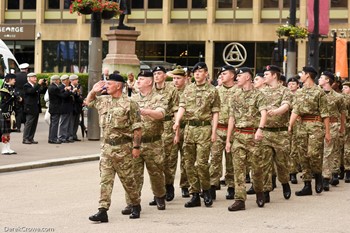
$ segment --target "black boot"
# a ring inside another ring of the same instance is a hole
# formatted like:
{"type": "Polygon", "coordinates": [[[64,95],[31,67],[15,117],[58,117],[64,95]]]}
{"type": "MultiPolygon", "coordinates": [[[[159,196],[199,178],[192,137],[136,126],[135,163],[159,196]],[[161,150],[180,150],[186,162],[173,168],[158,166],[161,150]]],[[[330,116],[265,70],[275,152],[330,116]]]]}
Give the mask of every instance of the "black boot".
{"type": "Polygon", "coordinates": [[[312,195],[311,181],[306,181],[304,182],[304,186],[300,191],[296,191],[295,194],[297,196],[301,196],[312,195]]]}
{"type": "Polygon", "coordinates": [[[345,170],[344,166],[340,166],[340,170],[339,177],[340,180],[344,179],[345,170]]]}
{"type": "Polygon", "coordinates": [[[346,171],[345,172],[345,183],[350,183],[350,171],[348,170],[346,171]]]}
{"type": "Polygon", "coordinates": [[[226,182],[224,178],[223,180],[220,180],[220,185],[226,186],[226,182]]]}
{"type": "Polygon", "coordinates": [[[289,199],[291,196],[291,191],[289,183],[284,183],[286,184],[282,184],[283,191],[283,195],[285,199],[289,199]]]}
{"type": "Polygon", "coordinates": [[[339,184],[339,178],[338,173],[333,173],[332,176],[332,178],[330,182],[331,185],[335,186],[339,184]]]}
{"type": "Polygon", "coordinates": [[[245,183],[250,183],[251,181],[250,174],[248,173],[246,174],[245,183]]]}
{"type": "Polygon", "coordinates": [[[98,214],[97,212],[96,214],[89,217],[89,220],[96,222],[108,222],[108,220],[107,209],[103,208],[99,208],[98,214]]]}
{"type": "Polygon", "coordinates": [[[189,191],[187,187],[183,187],[185,188],[181,188],[182,193],[182,197],[185,198],[190,197],[189,191]]]}
{"type": "Polygon", "coordinates": [[[213,203],[213,198],[212,200],[211,192],[208,190],[203,190],[203,195],[204,203],[206,207],[210,207],[213,203]]]}
{"type": "Polygon", "coordinates": [[[323,181],[323,187],[324,191],[329,191],[330,190],[329,183],[330,179],[326,178],[324,178],[323,181]]]}
{"type": "Polygon", "coordinates": [[[185,207],[187,208],[201,206],[200,198],[199,193],[193,193],[192,196],[191,200],[189,202],[185,203],[185,207]]]}
{"type": "Polygon", "coordinates": [[[229,187],[227,190],[226,199],[229,200],[230,200],[234,199],[235,191],[236,190],[232,187],[229,187]]]}
{"type": "MultiPolygon", "coordinates": [[[[216,186],[215,185],[211,185],[211,187],[209,191],[210,191],[210,193],[212,200],[216,200],[216,186]]],[[[204,195],[203,196],[204,198],[204,195]]]]}
{"type": "Polygon", "coordinates": [[[262,192],[258,192],[260,193],[256,193],[256,202],[258,206],[259,208],[260,206],[260,208],[264,206],[265,202],[265,200],[264,193],[262,192]]]}
{"type": "Polygon", "coordinates": [[[157,206],[157,209],[160,210],[165,210],[166,206],[165,201],[165,196],[161,197],[155,197],[156,202],[157,206]]]}
{"type": "Polygon", "coordinates": [[[277,188],[276,180],[277,176],[276,175],[272,175],[272,191],[276,188],[277,188]]]}
{"type": "Polygon", "coordinates": [[[321,174],[319,173],[318,173],[314,175],[315,177],[315,187],[316,193],[321,193],[323,190],[323,179],[321,174]]]}
{"type": "Polygon", "coordinates": [[[131,219],[135,219],[140,218],[140,217],[141,206],[139,205],[135,205],[137,206],[132,206],[131,214],[130,214],[129,218],[131,219]]]}
{"type": "Polygon", "coordinates": [[[271,193],[269,191],[265,191],[264,194],[265,203],[270,203],[270,197],[269,193],[271,193]]]}
{"type": "Polygon", "coordinates": [[[248,189],[246,193],[249,195],[256,194],[254,189],[252,184],[250,188],[249,189],[249,191],[248,189]]]}
{"type": "Polygon", "coordinates": [[[154,199],[151,201],[149,203],[150,206],[156,206],[157,205],[156,198],[154,195],[154,199]]]}
{"type": "Polygon", "coordinates": [[[173,184],[170,184],[166,185],[166,201],[172,201],[174,198],[174,194],[175,196],[174,192],[174,188],[173,184]]]}
{"type": "Polygon", "coordinates": [[[130,215],[132,211],[132,205],[129,204],[120,212],[124,215],[130,215]]]}
{"type": "Polygon", "coordinates": [[[291,173],[290,176],[290,180],[292,184],[297,184],[298,183],[297,178],[297,174],[295,173],[291,173]]]}

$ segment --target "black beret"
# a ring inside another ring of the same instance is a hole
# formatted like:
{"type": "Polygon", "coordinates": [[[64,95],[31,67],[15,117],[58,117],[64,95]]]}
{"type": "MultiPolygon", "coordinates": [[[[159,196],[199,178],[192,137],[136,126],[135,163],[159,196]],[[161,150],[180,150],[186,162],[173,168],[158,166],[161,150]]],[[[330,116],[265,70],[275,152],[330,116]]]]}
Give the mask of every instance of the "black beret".
{"type": "Polygon", "coordinates": [[[297,79],[298,78],[292,77],[288,79],[287,83],[292,82],[300,83],[299,82],[299,80],[297,79]]]}
{"type": "Polygon", "coordinates": [[[282,81],[286,81],[286,76],[282,75],[280,77],[281,82],[282,81]]]}
{"type": "Polygon", "coordinates": [[[6,74],[5,78],[6,80],[15,79],[16,77],[16,75],[11,73],[7,74],[6,74]]]}
{"type": "Polygon", "coordinates": [[[264,71],[268,71],[279,72],[280,74],[281,71],[279,67],[274,65],[270,65],[266,66],[266,67],[264,71]]]}
{"type": "Polygon", "coordinates": [[[206,63],[202,62],[198,62],[197,65],[196,63],[192,70],[192,72],[194,72],[199,69],[207,69],[207,67],[206,63]]]}
{"type": "Polygon", "coordinates": [[[306,66],[304,67],[303,67],[302,71],[304,71],[306,73],[312,73],[316,75],[318,74],[316,70],[314,70],[316,69],[310,66],[306,66]]]}
{"type": "Polygon", "coordinates": [[[153,72],[149,71],[141,71],[138,75],[138,77],[142,76],[143,77],[148,77],[153,78],[153,72]]]}
{"type": "Polygon", "coordinates": [[[124,78],[120,75],[116,74],[112,74],[110,75],[109,76],[108,81],[115,81],[125,83],[125,82],[124,78]]]}
{"type": "Polygon", "coordinates": [[[255,77],[260,77],[264,78],[264,73],[256,73],[255,77]]]}
{"type": "Polygon", "coordinates": [[[226,65],[220,68],[222,69],[219,70],[219,74],[220,74],[225,71],[229,70],[233,72],[233,73],[237,73],[235,72],[235,68],[232,66],[226,65]]]}
{"type": "Polygon", "coordinates": [[[157,71],[164,71],[162,72],[166,73],[166,69],[162,66],[157,66],[153,69],[152,73],[153,73],[157,71]]]}
{"type": "Polygon", "coordinates": [[[329,71],[324,71],[320,74],[326,76],[334,82],[335,81],[335,77],[333,73],[329,71]]]}
{"type": "Polygon", "coordinates": [[[253,74],[250,68],[246,67],[242,67],[237,70],[237,74],[249,73],[252,77],[253,75],[253,74]]]}

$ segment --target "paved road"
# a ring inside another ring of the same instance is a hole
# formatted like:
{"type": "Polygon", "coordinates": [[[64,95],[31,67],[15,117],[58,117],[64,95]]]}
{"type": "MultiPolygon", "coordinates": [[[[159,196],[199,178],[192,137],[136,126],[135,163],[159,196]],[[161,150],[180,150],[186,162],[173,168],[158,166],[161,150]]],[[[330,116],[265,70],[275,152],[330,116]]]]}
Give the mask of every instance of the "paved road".
{"type": "MultiPolygon", "coordinates": [[[[329,192],[306,197],[297,197],[293,195],[290,200],[284,200],[281,191],[281,184],[271,195],[271,203],[262,208],[257,207],[254,196],[249,196],[246,205],[246,211],[232,213],[227,211],[227,206],[233,202],[224,199],[226,188],[222,188],[218,193],[218,199],[211,208],[202,207],[187,209],[183,207],[185,201],[190,200],[181,198],[179,188],[176,189],[176,199],[167,205],[166,211],[159,211],[154,207],[148,206],[148,202],[152,197],[148,176],[145,176],[145,185],[143,189],[141,219],[131,220],[119,213],[124,206],[124,193],[119,182],[116,182],[109,214],[110,222],[106,224],[95,224],[88,221],[88,216],[96,212],[99,186],[98,161],[7,173],[0,173],[1,190],[0,195],[0,232],[9,232],[10,228],[28,227],[43,228],[53,228],[55,232],[63,233],[98,232],[130,232],[134,233],[159,232],[244,232],[253,233],[276,232],[280,233],[289,232],[316,232],[321,233],[332,232],[341,233],[350,232],[349,226],[350,218],[350,184],[346,184],[342,180],[340,185],[329,192]]],[[[300,189],[302,184],[292,185],[293,191],[300,189]]],[[[177,175],[176,184],[180,181],[177,175]]]]}

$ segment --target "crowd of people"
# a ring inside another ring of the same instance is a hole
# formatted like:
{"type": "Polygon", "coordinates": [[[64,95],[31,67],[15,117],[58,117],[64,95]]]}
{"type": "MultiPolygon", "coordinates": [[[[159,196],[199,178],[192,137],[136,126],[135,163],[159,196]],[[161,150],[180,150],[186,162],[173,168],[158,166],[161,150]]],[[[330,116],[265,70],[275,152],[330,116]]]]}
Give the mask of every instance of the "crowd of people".
{"type": "Polygon", "coordinates": [[[194,81],[186,70],[180,67],[168,72],[161,65],[150,71],[139,72],[136,82],[133,76],[127,83],[133,83],[133,90],[128,92],[123,78],[115,73],[94,85],[86,100],[87,106],[97,108],[104,137],[100,162],[100,196],[98,212],[88,218],[93,222],[108,222],[107,212],[111,204],[111,196],[116,172],[126,192],[126,206],[121,213],[133,219],[140,217],[141,208],[140,201],[144,178],[143,174],[145,165],[148,172],[154,199],[148,203],[160,210],[166,210],[166,202],[172,201],[175,196],[174,179],[179,155],[181,156],[180,187],[184,198],[192,197],[183,205],[187,208],[202,206],[201,197],[206,208],[212,206],[221,183],[225,183],[227,187],[226,200],[234,199],[233,204],[228,207],[229,211],[245,210],[245,202],[248,194],[256,194],[256,202],[259,208],[270,202],[270,193],[276,186],[276,178],[281,184],[284,199],[289,199],[292,194],[290,183],[298,184],[297,173],[302,172],[303,188],[295,192],[296,196],[313,195],[312,179],[315,179],[315,192],[330,191],[330,185],[335,186],[339,184],[339,179],[345,179],[345,183],[350,183],[350,125],[346,120],[350,118],[350,82],[342,82],[343,88],[339,87],[339,81],[331,72],[323,71],[316,85],[317,71],[312,67],[305,66],[300,75],[286,79],[282,74],[280,68],[274,65],[266,66],[263,72],[254,75],[250,68],[244,67],[237,69],[231,66],[224,66],[219,70],[216,88],[209,80],[208,68],[205,63],[199,62],[192,69],[194,81]],[[246,192],[246,185],[251,176],[252,187],[246,192]],[[172,77],[173,82],[165,82],[168,76],[172,77]],[[225,179],[220,181],[224,171],[225,179]],[[338,88],[333,90],[335,82],[338,88]]]}

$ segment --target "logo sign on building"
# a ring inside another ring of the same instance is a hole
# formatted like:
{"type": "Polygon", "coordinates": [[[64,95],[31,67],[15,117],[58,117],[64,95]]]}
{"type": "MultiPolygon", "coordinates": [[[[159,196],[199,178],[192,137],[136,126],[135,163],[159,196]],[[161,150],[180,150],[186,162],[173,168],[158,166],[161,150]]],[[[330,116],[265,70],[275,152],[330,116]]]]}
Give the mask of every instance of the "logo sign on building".
{"type": "Polygon", "coordinates": [[[240,67],[246,61],[247,57],[247,52],[245,48],[242,44],[234,42],[229,44],[224,48],[223,55],[223,59],[226,64],[235,67],[240,67]]]}
{"type": "Polygon", "coordinates": [[[35,38],[35,25],[12,25],[8,24],[2,25],[0,23],[0,39],[5,40],[34,40],[35,38]]]}

